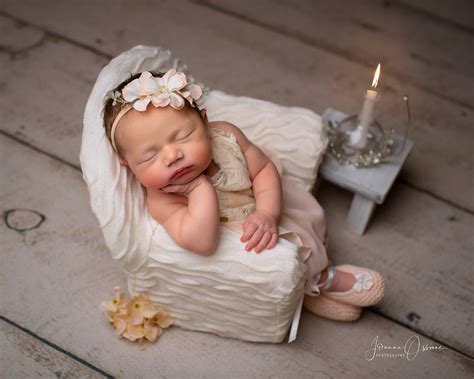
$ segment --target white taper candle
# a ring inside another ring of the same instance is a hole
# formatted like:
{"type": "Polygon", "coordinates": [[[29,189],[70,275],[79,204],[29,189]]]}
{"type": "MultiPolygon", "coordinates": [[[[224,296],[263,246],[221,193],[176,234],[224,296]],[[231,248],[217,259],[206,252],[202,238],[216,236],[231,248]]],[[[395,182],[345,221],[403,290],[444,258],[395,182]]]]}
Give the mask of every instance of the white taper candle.
{"type": "MultiPolygon", "coordinates": [[[[366,91],[364,103],[361,111],[359,115],[359,124],[350,136],[349,143],[352,146],[357,148],[362,149],[366,146],[367,142],[367,137],[369,126],[374,122],[374,116],[375,104],[378,98],[378,93],[374,89],[370,89],[366,91]]],[[[380,63],[377,67],[372,84],[372,88],[375,88],[377,86],[378,80],[380,73],[380,63]]]]}

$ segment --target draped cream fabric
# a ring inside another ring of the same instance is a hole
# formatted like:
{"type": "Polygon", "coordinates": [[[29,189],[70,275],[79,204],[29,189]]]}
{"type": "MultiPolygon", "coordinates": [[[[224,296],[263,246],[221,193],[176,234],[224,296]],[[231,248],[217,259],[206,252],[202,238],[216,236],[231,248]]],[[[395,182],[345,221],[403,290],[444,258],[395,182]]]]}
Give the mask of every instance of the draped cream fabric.
{"type": "MultiPolygon", "coordinates": [[[[260,342],[281,342],[285,337],[304,290],[304,278],[307,267],[297,253],[295,244],[282,239],[276,247],[262,254],[250,254],[243,252],[244,246],[235,232],[222,227],[217,251],[211,256],[203,257],[183,249],[174,242],[162,226],[153,219],[147,211],[143,192],[137,179],[127,173],[127,169],[120,165],[106,136],[102,123],[103,99],[107,91],[114,88],[132,73],[148,70],[166,70],[172,67],[185,72],[190,79],[188,68],[165,49],[140,45],[115,57],[99,74],[85,109],[80,161],[84,179],[89,191],[91,208],[97,219],[113,259],[117,260],[127,277],[129,293],[147,290],[152,300],[162,303],[175,318],[175,325],[183,328],[214,333],[221,336],[260,342]]],[[[277,153],[282,163],[284,176],[308,191],[314,183],[318,167],[327,144],[320,117],[307,109],[285,107],[252,98],[231,96],[219,91],[211,91],[202,106],[207,109],[210,120],[227,120],[239,126],[251,140],[263,149],[267,148],[277,153]]]]}

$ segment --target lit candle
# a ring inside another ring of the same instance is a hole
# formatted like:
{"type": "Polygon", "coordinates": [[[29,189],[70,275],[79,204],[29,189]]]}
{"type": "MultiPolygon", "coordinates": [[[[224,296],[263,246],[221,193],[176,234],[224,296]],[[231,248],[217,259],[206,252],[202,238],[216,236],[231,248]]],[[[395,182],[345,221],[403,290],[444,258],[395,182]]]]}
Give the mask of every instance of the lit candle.
{"type": "Polygon", "coordinates": [[[375,72],[374,77],[372,84],[372,89],[368,89],[366,92],[365,99],[362,110],[359,116],[359,124],[355,130],[351,133],[349,143],[352,146],[357,148],[362,149],[366,146],[367,142],[367,135],[369,127],[372,123],[374,119],[374,114],[375,104],[378,99],[378,93],[374,89],[376,88],[380,74],[380,62],[375,72]]]}

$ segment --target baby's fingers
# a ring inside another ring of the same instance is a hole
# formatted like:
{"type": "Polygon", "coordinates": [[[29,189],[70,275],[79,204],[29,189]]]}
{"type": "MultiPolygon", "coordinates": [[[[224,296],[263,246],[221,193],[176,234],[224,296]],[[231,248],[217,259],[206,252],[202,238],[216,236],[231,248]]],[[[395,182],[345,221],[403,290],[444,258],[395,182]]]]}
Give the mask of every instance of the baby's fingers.
{"type": "Polygon", "coordinates": [[[241,241],[244,242],[248,240],[255,232],[258,228],[258,226],[254,224],[249,224],[249,225],[244,227],[244,232],[242,236],[241,237],[241,241]]]}
{"type": "Polygon", "coordinates": [[[269,249],[273,248],[277,243],[279,237],[277,232],[273,232],[272,235],[270,242],[267,247],[269,249]]]}
{"type": "Polygon", "coordinates": [[[260,226],[255,232],[246,246],[246,250],[249,251],[251,250],[258,244],[262,237],[264,233],[263,228],[260,226]]]}
{"type": "Polygon", "coordinates": [[[256,253],[260,253],[267,245],[271,239],[272,236],[271,235],[270,231],[266,231],[263,235],[260,241],[255,249],[256,253]]]}

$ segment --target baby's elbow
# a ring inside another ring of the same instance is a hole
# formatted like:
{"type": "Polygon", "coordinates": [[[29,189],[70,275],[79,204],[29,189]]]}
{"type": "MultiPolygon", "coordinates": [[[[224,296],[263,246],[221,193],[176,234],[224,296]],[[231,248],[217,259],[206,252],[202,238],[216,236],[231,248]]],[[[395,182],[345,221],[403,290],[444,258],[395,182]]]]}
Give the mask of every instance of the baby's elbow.
{"type": "Polygon", "coordinates": [[[201,235],[201,254],[205,256],[210,256],[218,249],[220,230],[220,225],[218,221],[214,227],[210,226],[207,235],[201,235]]]}
{"type": "Polygon", "coordinates": [[[186,250],[202,256],[208,256],[212,254],[217,248],[218,242],[217,238],[209,238],[209,236],[187,236],[187,238],[178,238],[176,242],[177,244],[186,250]]]}
{"type": "Polygon", "coordinates": [[[218,247],[218,242],[219,242],[218,238],[216,238],[212,246],[211,247],[210,251],[209,249],[209,254],[207,255],[211,255],[214,254],[218,247]]]}
{"type": "Polygon", "coordinates": [[[209,233],[205,236],[202,232],[197,235],[195,234],[188,234],[185,238],[182,234],[177,236],[177,244],[187,250],[199,255],[204,256],[208,256],[213,254],[216,250],[218,245],[219,235],[219,228],[215,232],[209,233]]]}
{"type": "Polygon", "coordinates": [[[209,256],[213,254],[217,249],[218,245],[218,238],[214,238],[212,239],[208,239],[204,241],[202,241],[197,245],[200,245],[196,247],[192,250],[196,253],[203,256],[209,256]]]}
{"type": "Polygon", "coordinates": [[[199,253],[198,254],[205,256],[209,256],[213,254],[217,249],[218,243],[217,239],[214,241],[210,241],[207,243],[203,243],[199,253]]]}

